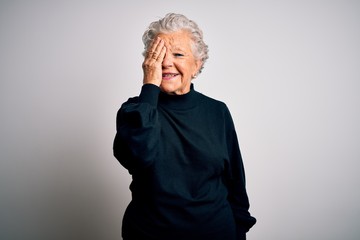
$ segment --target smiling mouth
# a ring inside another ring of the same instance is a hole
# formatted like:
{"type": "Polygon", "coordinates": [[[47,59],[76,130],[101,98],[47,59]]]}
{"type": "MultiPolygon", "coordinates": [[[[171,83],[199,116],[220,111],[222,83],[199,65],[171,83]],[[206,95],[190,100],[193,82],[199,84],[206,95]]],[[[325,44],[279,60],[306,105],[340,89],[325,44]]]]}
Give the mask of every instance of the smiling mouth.
{"type": "Polygon", "coordinates": [[[176,76],[179,74],[173,73],[166,73],[162,74],[162,77],[167,78],[171,78],[176,76]]]}
{"type": "Polygon", "coordinates": [[[180,74],[174,73],[163,73],[162,76],[162,80],[169,81],[174,79],[180,74]]]}

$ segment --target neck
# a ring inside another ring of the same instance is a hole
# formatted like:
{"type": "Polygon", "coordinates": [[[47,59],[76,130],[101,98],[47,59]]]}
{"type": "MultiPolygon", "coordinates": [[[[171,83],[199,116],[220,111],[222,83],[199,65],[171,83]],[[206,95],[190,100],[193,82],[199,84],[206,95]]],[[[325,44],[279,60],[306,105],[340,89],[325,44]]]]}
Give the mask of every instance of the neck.
{"type": "Polygon", "coordinates": [[[179,110],[192,108],[196,106],[196,92],[193,87],[193,85],[191,85],[190,89],[187,93],[180,95],[170,94],[163,92],[160,93],[159,100],[159,104],[164,107],[172,109],[177,109],[179,110]]]}

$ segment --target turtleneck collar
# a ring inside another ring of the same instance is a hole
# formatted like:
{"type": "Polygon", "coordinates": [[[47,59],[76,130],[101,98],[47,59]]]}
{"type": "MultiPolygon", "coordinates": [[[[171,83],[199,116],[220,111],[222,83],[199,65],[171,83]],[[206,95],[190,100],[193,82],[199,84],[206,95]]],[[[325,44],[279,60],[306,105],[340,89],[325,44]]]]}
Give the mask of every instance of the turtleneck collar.
{"type": "Polygon", "coordinates": [[[188,93],[181,95],[170,95],[163,92],[160,92],[159,99],[159,105],[168,108],[176,110],[184,110],[194,108],[197,104],[196,97],[197,95],[195,90],[193,84],[191,84],[190,90],[188,93]]]}

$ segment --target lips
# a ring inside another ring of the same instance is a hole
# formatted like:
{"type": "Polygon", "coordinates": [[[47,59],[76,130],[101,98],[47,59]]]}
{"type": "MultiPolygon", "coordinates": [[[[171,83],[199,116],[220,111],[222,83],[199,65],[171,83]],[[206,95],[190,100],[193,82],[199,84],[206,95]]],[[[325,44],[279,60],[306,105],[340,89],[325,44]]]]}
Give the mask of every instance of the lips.
{"type": "Polygon", "coordinates": [[[180,74],[176,73],[163,73],[162,75],[162,79],[165,80],[170,80],[174,78],[180,74]]]}
{"type": "Polygon", "coordinates": [[[178,75],[177,73],[163,73],[162,76],[165,77],[174,77],[178,75]]]}

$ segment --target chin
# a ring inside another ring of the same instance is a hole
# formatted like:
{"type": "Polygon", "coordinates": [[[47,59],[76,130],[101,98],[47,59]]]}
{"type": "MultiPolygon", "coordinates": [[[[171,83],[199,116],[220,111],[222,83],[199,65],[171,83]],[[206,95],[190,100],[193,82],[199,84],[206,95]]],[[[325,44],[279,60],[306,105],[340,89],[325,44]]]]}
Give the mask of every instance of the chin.
{"type": "Polygon", "coordinates": [[[174,86],[172,85],[174,84],[166,83],[162,83],[160,86],[161,91],[166,93],[170,94],[176,91],[178,89],[174,86]]]}
{"type": "Polygon", "coordinates": [[[160,87],[161,91],[165,93],[170,95],[174,95],[175,93],[176,92],[172,89],[160,87]]]}

